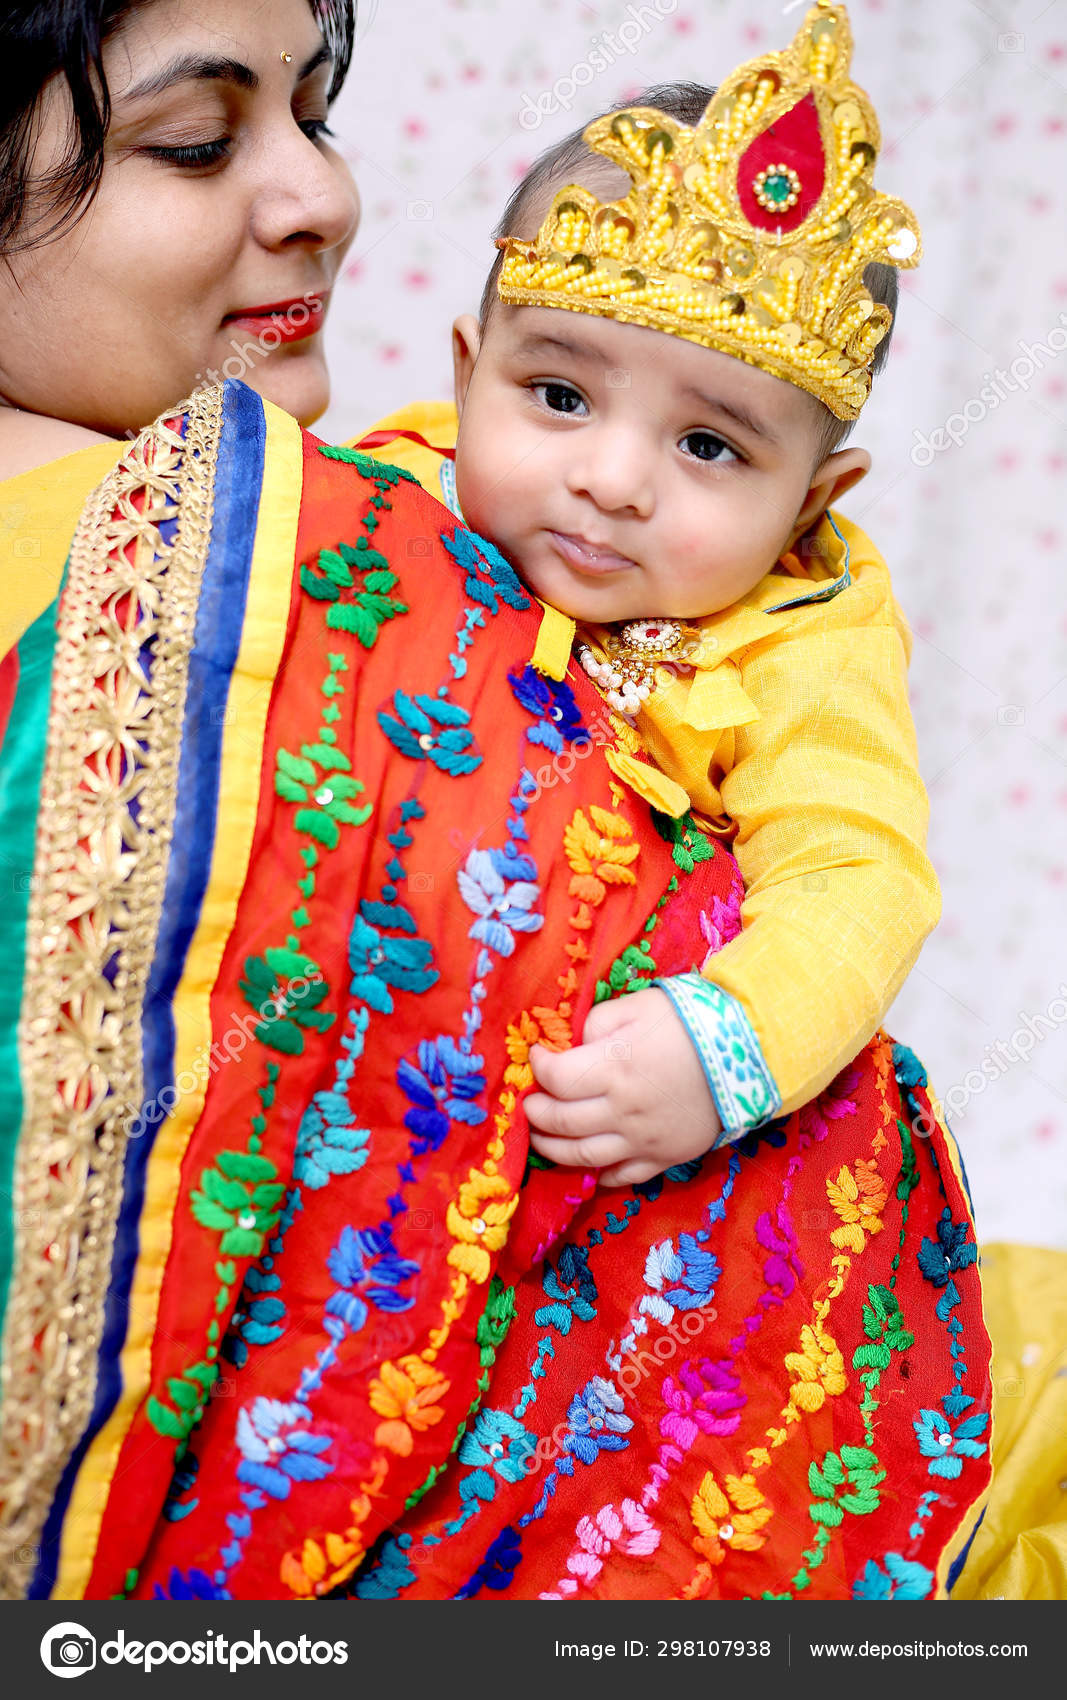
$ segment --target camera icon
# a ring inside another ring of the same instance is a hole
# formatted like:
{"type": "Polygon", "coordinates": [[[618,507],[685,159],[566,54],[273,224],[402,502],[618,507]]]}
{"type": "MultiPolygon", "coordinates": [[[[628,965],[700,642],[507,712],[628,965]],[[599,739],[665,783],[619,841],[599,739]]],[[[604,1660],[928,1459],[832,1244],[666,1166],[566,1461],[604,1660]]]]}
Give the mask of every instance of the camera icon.
{"type": "Polygon", "coordinates": [[[995,719],[999,724],[1007,726],[1019,726],[1025,723],[1025,710],[1018,704],[1007,704],[999,706],[995,712],[995,719]]]}
{"type": "Polygon", "coordinates": [[[423,1208],[417,1208],[409,1211],[407,1219],[408,1225],[414,1230],[425,1231],[434,1227],[436,1219],[435,1214],[432,1210],[423,1208]]]}
{"type": "Polygon", "coordinates": [[[606,370],[604,382],[607,389],[627,389],[631,387],[631,373],[628,369],[615,368],[606,370]]]}
{"type": "Polygon", "coordinates": [[[69,1621],[52,1627],[43,1637],[40,1646],[41,1660],[52,1673],[65,1678],[79,1676],[96,1667],[96,1638],[81,1625],[69,1621]]]}
{"type": "Polygon", "coordinates": [[[414,893],[420,893],[433,892],[435,885],[434,876],[423,872],[414,872],[410,877],[408,884],[409,890],[414,893]]]}
{"type": "Polygon", "coordinates": [[[213,1383],[210,1391],[213,1398],[234,1396],[236,1389],[236,1382],[232,1377],[221,1376],[213,1383]]]}
{"type": "Polygon", "coordinates": [[[610,1060],[627,1060],[631,1057],[632,1051],[630,1043],[622,1040],[612,1040],[607,1043],[605,1051],[606,1057],[610,1060]]]}
{"type": "Polygon", "coordinates": [[[427,537],[412,537],[407,540],[406,547],[406,553],[409,557],[420,558],[428,558],[432,552],[432,541],[427,537]]]}
{"type": "Polygon", "coordinates": [[[801,1213],[802,1217],[802,1226],[808,1229],[819,1231],[828,1228],[832,1223],[828,1212],[821,1210],[806,1210],[801,1213]]]}
{"type": "Polygon", "coordinates": [[[15,540],[13,547],[13,553],[16,558],[26,559],[39,557],[41,553],[40,539],[32,537],[22,537],[15,540]]]}
{"type": "Polygon", "coordinates": [[[434,211],[432,204],[423,200],[416,200],[407,203],[406,212],[407,219],[423,221],[433,219],[434,211]]]}
{"type": "Polygon", "coordinates": [[[212,725],[230,725],[235,722],[236,716],[233,710],[226,705],[214,704],[210,711],[210,720],[212,725]]]}
{"type": "Polygon", "coordinates": [[[22,871],[12,876],[14,889],[19,892],[28,893],[38,889],[40,883],[32,872],[22,871]]]}
{"type": "Polygon", "coordinates": [[[1023,1380],[1009,1378],[999,1384],[999,1391],[1002,1397],[1021,1397],[1026,1389],[1023,1380]]]}
{"type": "Polygon", "coordinates": [[[828,876],[823,872],[806,874],[802,879],[801,884],[803,890],[811,892],[825,892],[828,888],[828,876]]]}
{"type": "Polygon", "coordinates": [[[1012,31],[999,34],[996,39],[996,47],[998,52],[1009,53],[1019,53],[1024,51],[1025,43],[1025,36],[1021,33],[1012,31]]]}

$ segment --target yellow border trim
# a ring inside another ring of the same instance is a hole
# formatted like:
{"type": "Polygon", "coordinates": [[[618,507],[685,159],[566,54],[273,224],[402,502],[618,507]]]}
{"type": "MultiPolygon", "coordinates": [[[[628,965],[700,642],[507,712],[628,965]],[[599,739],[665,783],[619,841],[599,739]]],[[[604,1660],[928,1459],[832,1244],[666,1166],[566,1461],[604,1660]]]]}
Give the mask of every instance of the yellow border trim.
{"type": "MultiPolygon", "coordinates": [[[[288,414],[265,402],[266,438],[256,537],[248,585],[244,631],[228,695],[219,792],[226,802],[218,823],[208,886],[173,1006],[176,1029],[175,1078],[211,1049],[210,995],[234,925],[249,859],[260,797],[260,773],[266,721],[284,642],[291,591],[302,484],[302,444],[299,426],[288,414]]],[[[120,1360],[122,1390],[118,1403],[82,1461],[65,1516],[54,1599],[81,1600],[92,1572],[103,1516],[122,1446],[150,1385],[152,1352],[161,1289],[170,1248],[183,1162],[204,1105],[204,1085],[181,1097],[157,1134],[146,1175],[145,1200],[140,1222],[141,1246],[130,1294],[128,1332],[120,1360]]]]}

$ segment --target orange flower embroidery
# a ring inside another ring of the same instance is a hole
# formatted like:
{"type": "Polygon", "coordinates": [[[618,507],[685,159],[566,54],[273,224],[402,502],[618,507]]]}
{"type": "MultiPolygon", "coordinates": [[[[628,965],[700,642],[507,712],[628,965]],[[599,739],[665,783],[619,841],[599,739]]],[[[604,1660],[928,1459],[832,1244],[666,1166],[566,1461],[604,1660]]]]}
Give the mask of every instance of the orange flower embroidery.
{"type": "Polygon", "coordinates": [[[505,1177],[472,1170],[468,1181],[461,1186],[456,1200],[449,1202],[446,1219],[448,1231],[458,1243],[449,1252],[447,1262],[477,1284],[488,1280],[492,1265],[490,1253],[499,1251],[506,1242],[509,1222],[518,1205],[518,1199],[505,1177]]]}
{"type": "Polygon", "coordinates": [[[882,1230],[881,1216],[888,1196],[887,1183],[882,1179],[875,1159],[857,1159],[854,1177],[845,1166],[841,1168],[835,1181],[828,1177],[826,1183],[828,1197],[843,1225],[831,1231],[831,1242],[835,1247],[861,1254],[866,1244],[865,1233],[874,1236],[882,1230]]]}
{"type": "Polygon", "coordinates": [[[375,1442],[402,1456],[410,1456],[414,1445],[413,1431],[423,1432],[441,1420],[445,1412],[433,1402],[446,1393],[450,1384],[438,1371],[417,1356],[409,1355],[399,1360],[399,1366],[387,1361],[382,1364],[380,1378],[371,1382],[369,1396],[372,1409],[387,1419],[375,1430],[375,1442]]]}
{"type": "Polygon", "coordinates": [[[576,811],[564,834],[565,853],[573,872],[569,887],[571,895],[595,906],[602,902],[608,886],[637,883],[630,865],[639,855],[640,846],[632,840],[628,823],[598,805],[589,805],[592,825],[581,808],[576,811]]]}

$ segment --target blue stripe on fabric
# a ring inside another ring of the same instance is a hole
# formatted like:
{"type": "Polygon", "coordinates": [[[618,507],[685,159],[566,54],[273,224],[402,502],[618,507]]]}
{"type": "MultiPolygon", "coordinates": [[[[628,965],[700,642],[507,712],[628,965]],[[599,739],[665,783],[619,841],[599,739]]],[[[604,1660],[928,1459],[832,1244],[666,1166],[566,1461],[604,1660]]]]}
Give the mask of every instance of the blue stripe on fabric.
{"type": "MultiPolygon", "coordinates": [[[[225,384],[222,428],[215,477],[211,537],[201,584],[182,731],[174,825],[160,927],[146,987],[142,1022],[145,1111],[158,1102],[161,1094],[173,1085],[175,1038],[172,999],[181,978],[209,880],[215,835],[226,704],[242,635],[264,463],[266,423],[260,398],[243,384],[225,384]]],[[[166,1117],[161,1116],[127,1144],[123,1198],[116,1232],[110,1283],[98,1361],[97,1389],[91,1420],[64,1473],[45,1528],[41,1555],[30,1598],[48,1598],[55,1583],[60,1531],[78,1469],[90,1443],[111,1414],[121,1392],[120,1357],[127,1333],[129,1295],[139,1248],[139,1223],[144,1200],[145,1175],[155,1136],[166,1117]]],[[[160,527],[166,542],[172,539],[175,521],[160,527]]]]}
{"type": "Polygon", "coordinates": [[[826,510],[824,516],[839,540],[844,546],[845,552],[843,569],[840,575],[827,583],[814,593],[799,595],[767,609],[767,614],[791,609],[804,604],[831,600],[851,585],[850,562],[850,546],[834,520],[830,511],[826,510]]]}

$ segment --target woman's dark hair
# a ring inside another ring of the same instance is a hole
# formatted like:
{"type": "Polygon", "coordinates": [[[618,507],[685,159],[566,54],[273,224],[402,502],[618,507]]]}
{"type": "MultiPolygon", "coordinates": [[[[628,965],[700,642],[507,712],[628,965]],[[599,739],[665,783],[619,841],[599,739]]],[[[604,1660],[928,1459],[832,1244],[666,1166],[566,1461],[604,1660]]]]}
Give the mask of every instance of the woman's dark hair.
{"type": "MultiPolygon", "coordinates": [[[[29,162],[36,135],[39,98],[46,83],[56,73],[66,77],[72,102],[73,122],[67,157],[34,188],[43,188],[51,203],[52,223],[35,227],[25,245],[34,245],[59,233],[85,211],[98,187],[102,169],[104,140],[110,120],[110,99],[102,64],[102,49],[134,10],[152,0],[10,0],[0,11],[0,253],[10,252],[23,222],[27,199],[29,162]]],[[[356,0],[309,0],[309,5],[335,58],[329,97],[331,102],[343,83],[351,59],[356,0]]]]}
{"type": "MultiPolygon", "coordinates": [[[[583,139],[584,124],[544,151],[516,187],[493,233],[494,239],[512,235],[534,235],[528,228],[528,213],[545,197],[594,168],[609,169],[607,162],[592,152],[583,139]]],[[[608,111],[621,111],[639,107],[651,107],[694,129],[698,125],[716,89],[687,80],[650,86],[628,100],[616,102],[608,111]]],[[[880,262],[871,262],[864,268],[863,281],[875,302],[888,306],[894,321],[871,357],[872,378],[878,374],[887,360],[898,304],[897,268],[880,262]]],[[[837,419],[823,404],[813,400],[818,422],[815,466],[836,450],[850,433],[855,423],[837,419]]],[[[486,282],[479,307],[483,331],[497,300],[497,285],[504,255],[498,251],[486,282]]]]}

